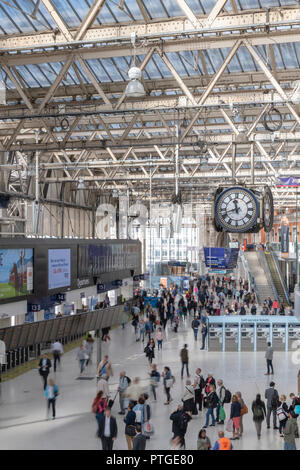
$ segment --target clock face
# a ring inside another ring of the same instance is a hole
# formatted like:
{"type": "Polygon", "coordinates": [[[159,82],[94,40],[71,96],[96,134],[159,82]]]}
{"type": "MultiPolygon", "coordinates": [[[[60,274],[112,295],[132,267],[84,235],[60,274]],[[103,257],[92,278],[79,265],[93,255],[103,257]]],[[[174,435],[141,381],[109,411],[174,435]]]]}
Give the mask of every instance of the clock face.
{"type": "Polygon", "coordinates": [[[272,230],[273,224],[274,210],[272,193],[269,187],[266,187],[264,196],[263,201],[263,221],[264,229],[266,232],[270,232],[272,230]]]}
{"type": "Polygon", "coordinates": [[[226,231],[235,232],[246,232],[256,223],[258,215],[258,206],[256,198],[252,192],[242,187],[235,187],[224,190],[218,197],[215,204],[215,212],[216,222],[220,224],[226,231]]]}

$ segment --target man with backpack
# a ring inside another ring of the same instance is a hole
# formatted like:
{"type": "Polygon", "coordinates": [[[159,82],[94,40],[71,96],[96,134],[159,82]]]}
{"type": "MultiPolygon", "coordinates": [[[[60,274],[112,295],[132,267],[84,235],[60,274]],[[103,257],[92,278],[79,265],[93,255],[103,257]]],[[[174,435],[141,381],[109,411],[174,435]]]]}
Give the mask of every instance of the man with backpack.
{"type": "Polygon", "coordinates": [[[275,383],[274,382],[270,382],[270,386],[265,392],[265,397],[267,400],[267,427],[269,430],[270,426],[270,417],[272,413],[273,415],[273,428],[275,429],[279,429],[276,425],[277,411],[279,399],[279,395],[277,391],[274,387],[275,387],[275,383]]]}
{"type": "Polygon", "coordinates": [[[198,330],[200,325],[200,323],[198,319],[198,316],[196,316],[194,320],[193,320],[191,325],[193,330],[194,334],[195,341],[197,341],[198,330]]]}
{"type": "Polygon", "coordinates": [[[266,411],[265,404],[261,399],[261,395],[257,393],[256,399],[253,401],[252,406],[253,420],[256,428],[257,436],[259,439],[261,436],[261,429],[262,423],[266,415],[266,411]]]}
{"type": "Polygon", "coordinates": [[[225,388],[224,383],[223,385],[223,380],[219,379],[217,382],[217,387],[218,385],[217,391],[217,395],[219,400],[217,405],[216,414],[216,418],[217,424],[224,424],[224,420],[222,418],[220,421],[220,407],[224,407],[224,403],[230,403],[231,401],[231,392],[225,388]]]}
{"type": "Polygon", "coordinates": [[[131,379],[125,375],[125,371],[121,371],[120,373],[119,388],[118,386],[119,396],[120,410],[119,414],[121,415],[125,415],[125,409],[127,408],[125,404],[125,400],[127,400],[125,396],[126,395],[126,391],[131,382],[131,379]]]}

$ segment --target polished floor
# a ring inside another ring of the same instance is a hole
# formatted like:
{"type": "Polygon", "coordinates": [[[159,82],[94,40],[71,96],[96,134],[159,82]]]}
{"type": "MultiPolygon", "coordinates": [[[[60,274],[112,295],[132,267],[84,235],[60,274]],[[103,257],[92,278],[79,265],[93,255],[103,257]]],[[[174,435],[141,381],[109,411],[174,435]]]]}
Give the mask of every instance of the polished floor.
{"type": "MultiPolygon", "coordinates": [[[[62,361],[62,370],[56,373],[55,379],[60,388],[60,395],[57,400],[57,420],[46,420],[46,403],[43,398],[42,382],[37,370],[33,370],[15,379],[1,385],[0,406],[0,449],[37,449],[41,450],[56,449],[101,449],[100,441],[96,436],[96,424],[94,416],[90,410],[96,391],[96,380],[76,380],[79,374],[75,350],[64,355],[62,361]]],[[[165,397],[161,384],[158,393],[158,401],[151,404],[155,433],[147,443],[147,449],[170,449],[171,427],[170,415],[180,402],[184,391],[184,383],[180,379],[180,368],[179,351],[184,343],[188,343],[190,352],[190,370],[194,373],[196,367],[200,367],[205,375],[210,371],[216,379],[222,378],[226,387],[232,392],[241,391],[249,410],[257,392],[263,395],[270,378],[265,376],[265,361],[263,352],[256,353],[242,352],[241,353],[200,351],[200,341],[195,342],[190,325],[190,319],[181,325],[177,334],[172,331],[167,332],[162,352],[156,352],[155,360],[160,371],[168,364],[177,380],[172,392],[173,401],[169,406],[164,405],[165,397]]],[[[144,354],[142,343],[136,342],[132,327],[129,323],[124,330],[117,328],[111,332],[111,343],[103,345],[103,353],[108,353],[113,365],[114,376],[111,380],[111,391],[116,390],[120,370],[126,370],[126,374],[132,378],[136,376],[141,377],[145,390],[149,387],[148,371],[149,367],[144,354]]],[[[244,418],[244,435],[240,440],[233,443],[235,449],[283,449],[283,440],[274,429],[267,430],[264,421],[261,441],[257,439],[251,411],[244,418]]],[[[299,367],[292,358],[293,353],[275,352],[274,359],[276,388],[281,393],[297,392],[297,375],[299,367]]],[[[197,435],[204,423],[204,411],[190,421],[186,437],[187,449],[196,449],[197,435]]],[[[119,432],[114,449],[121,450],[127,448],[124,433],[124,424],[119,414],[118,399],[114,406],[113,413],[117,416],[119,432]]],[[[207,432],[213,445],[221,426],[208,428],[207,432]]],[[[86,377],[95,377],[95,356],[94,361],[85,372],[86,377]]],[[[229,411],[229,405],[224,409],[229,411]]]]}

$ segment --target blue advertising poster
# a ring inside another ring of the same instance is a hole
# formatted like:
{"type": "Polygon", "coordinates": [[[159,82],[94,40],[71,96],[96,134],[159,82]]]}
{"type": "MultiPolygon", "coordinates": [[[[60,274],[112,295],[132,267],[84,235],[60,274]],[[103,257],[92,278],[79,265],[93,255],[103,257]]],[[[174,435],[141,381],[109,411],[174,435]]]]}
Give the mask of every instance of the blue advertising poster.
{"type": "Polygon", "coordinates": [[[225,269],[233,269],[236,267],[238,258],[239,250],[238,248],[230,248],[208,247],[204,247],[205,262],[206,266],[210,268],[225,269]]]}
{"type": "Polygon", "coordinates": [[[6,299],[31,294],[33,291],[33,249],[24,249],[6,249],[0,250],[0,299],[6,299]]]}
{"type": "Polygon", "coordinates": [[[49,290],[63,287],[67,287],[71,285],[71,274],[70,249],[48,249],[48,286],[49,290]]]}

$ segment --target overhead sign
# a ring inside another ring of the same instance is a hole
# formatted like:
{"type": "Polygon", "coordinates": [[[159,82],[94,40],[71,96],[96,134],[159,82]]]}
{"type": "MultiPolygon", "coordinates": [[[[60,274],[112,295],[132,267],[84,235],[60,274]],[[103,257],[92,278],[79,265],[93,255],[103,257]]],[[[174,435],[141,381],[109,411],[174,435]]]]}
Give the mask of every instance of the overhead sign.
{"type": "Polygon", "coordinates": [[[204,247],[204,251],[205,261],[206,267],[213,269],[232,269],[236,268],[238,258],[239,250],[238,248],[230,248],[208,247],[204,247]]]}
{"type": "Polygon", "coordinates": [[[48,287],[50,290],[62,287],[69,287],[71,284],[71,260],[70,262],[71,254],[71,249],[48,249],[48,287]]]}
{"type": "Polygon", "coordinates": [[[299,177],[295,177],[292,176],[288,177],[278,177],[278,182],[276,183],[276,187],[296,187],[300,186],[300,179],[299,177]]]}

